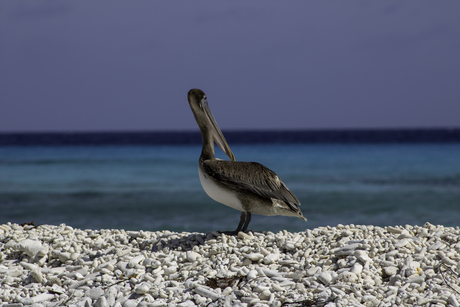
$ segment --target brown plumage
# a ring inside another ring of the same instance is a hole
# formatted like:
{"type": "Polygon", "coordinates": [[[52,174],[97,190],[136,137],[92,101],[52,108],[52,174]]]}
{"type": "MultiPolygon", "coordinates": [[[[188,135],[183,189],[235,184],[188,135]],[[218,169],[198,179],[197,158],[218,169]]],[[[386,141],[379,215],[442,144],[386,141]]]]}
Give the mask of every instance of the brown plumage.
{"type": "Polygon", "coordinates": [[[243,190],[253,193],[261,197],[268,198],[274,198],[285,202],[292,210],[297,212],[299,208],[295,205],[300,205],[300,201],[296,197],[279,178],[276,173],[259,163],[255,162],[223,161],[225,160],[208,160],[203,162],[203,167],[207,174],[234,189],[241,192],[243,190]]]}

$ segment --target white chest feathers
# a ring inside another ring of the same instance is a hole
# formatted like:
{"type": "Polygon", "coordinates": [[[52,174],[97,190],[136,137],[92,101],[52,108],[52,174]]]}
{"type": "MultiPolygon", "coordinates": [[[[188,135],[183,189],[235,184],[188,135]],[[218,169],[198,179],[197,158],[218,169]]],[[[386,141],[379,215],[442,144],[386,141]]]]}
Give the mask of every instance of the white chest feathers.
{"type": "Polygon", "coordinates": [[[218,185],[208,176],[202,171],[200,167],[198,167],[198,171],[200,180],[203,188],[208,195],[210,197],[214,200],[237,210],[242,211],[242,205],[236,194],[223,188],[218,185]]]}

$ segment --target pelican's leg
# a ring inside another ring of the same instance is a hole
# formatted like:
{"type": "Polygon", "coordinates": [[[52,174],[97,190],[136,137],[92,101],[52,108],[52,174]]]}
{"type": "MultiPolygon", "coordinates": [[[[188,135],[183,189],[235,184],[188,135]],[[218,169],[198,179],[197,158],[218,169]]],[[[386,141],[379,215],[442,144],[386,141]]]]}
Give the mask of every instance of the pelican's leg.
{"type": "MultiPolygon", "coordinates": [[[[244,229],[243,225],[246,227],[248,227],[249,222],[247,222],[246,219],[246,212],[242,211],[241,214],[240,218],[240,222],[237,227],[236,230],[232,231],[218,231],[220,232],[230,236],[234,236],[238,234],[238,232],[240,232],[243,227],[244,229]],[[246,221],[246,223],[244,222],[246,221]]],[[[251,219],[250,216],[249,219],[251,219]]]]}
{"type": "Polygon", "coordinates": [[[245,224],[246,226],[245,221],[247,214],[247,213],[243,211],[241,212],[240,221],[237,228],[234,232],[236,234],[238,234],[239,230],[240,232],[242,228],[244,223],[244,226],[245,224]]]}
{"type": "Polygon", "coordinates": [[[234,231],[218,231],[227,235],[237,235],[242,229],[242,227],[244,232],[249,222],[246,218],[247,218],[247,214],[249,214],[249,221],[250,219],[250,213],[245,213],[247,212],[242,211],[240,218],[240,221],[236,230],[234,231]]]}
{"type": "MultiPolygon", "coordinates": [[[[251,212],[246,212],[246,220],[242,229],[243,232],[246,232],[248,226],[251,220],[251,212]]],[[[240,223],[241,225],[241,220],[240,223]]]]}

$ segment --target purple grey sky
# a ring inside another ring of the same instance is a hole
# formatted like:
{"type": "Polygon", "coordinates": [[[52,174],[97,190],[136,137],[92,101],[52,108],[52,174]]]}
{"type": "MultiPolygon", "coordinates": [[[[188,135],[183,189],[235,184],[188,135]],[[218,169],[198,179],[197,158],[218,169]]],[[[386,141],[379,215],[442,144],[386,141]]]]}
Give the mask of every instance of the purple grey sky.
{"type": "Polygon", "coordinates": [[[187,101],[187,91],[192,88],[200,88],[204,90],[217,121],[222,129],[399,128],[410,127],[460,127],[460,1],[215,1],[121,1],[117,0],[103,1],[33,1],[0,1],[0,132],[31,131],[190,130],[198,130],[187,101]]]}

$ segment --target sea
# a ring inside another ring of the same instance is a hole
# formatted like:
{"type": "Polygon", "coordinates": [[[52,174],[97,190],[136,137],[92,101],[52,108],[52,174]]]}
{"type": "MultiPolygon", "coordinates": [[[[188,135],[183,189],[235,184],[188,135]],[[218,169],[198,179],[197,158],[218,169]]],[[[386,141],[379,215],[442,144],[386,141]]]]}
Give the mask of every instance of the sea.
{"type": "MultiPolygon", "coordinates": [[[[66,224],[81,229],[115,229],[157,231],[162,230],[196,232],[208,232],[218,230],[235,230],[241,213],[209,198],[202,188],[198,176],[198,161],[201,151],[201,135],[197,132],[172,132],[0,133],[0,223],[66,224]]],[[[237,161],[256,161],[275,171],[301,202],[301,209],[308,222],[293,217],[253,215],[249,230],[277,232],[283,230],[295,232],[318,227],[352,224],[385,226],[392,225],[422,225],[427,222],[447,226],[460,226],[460,129],[404,129],[382,130],[367,130],[249,131],[223,131],[237,161]]],[[[227,159],[217,146],[217,157],[227,159]]]]}

